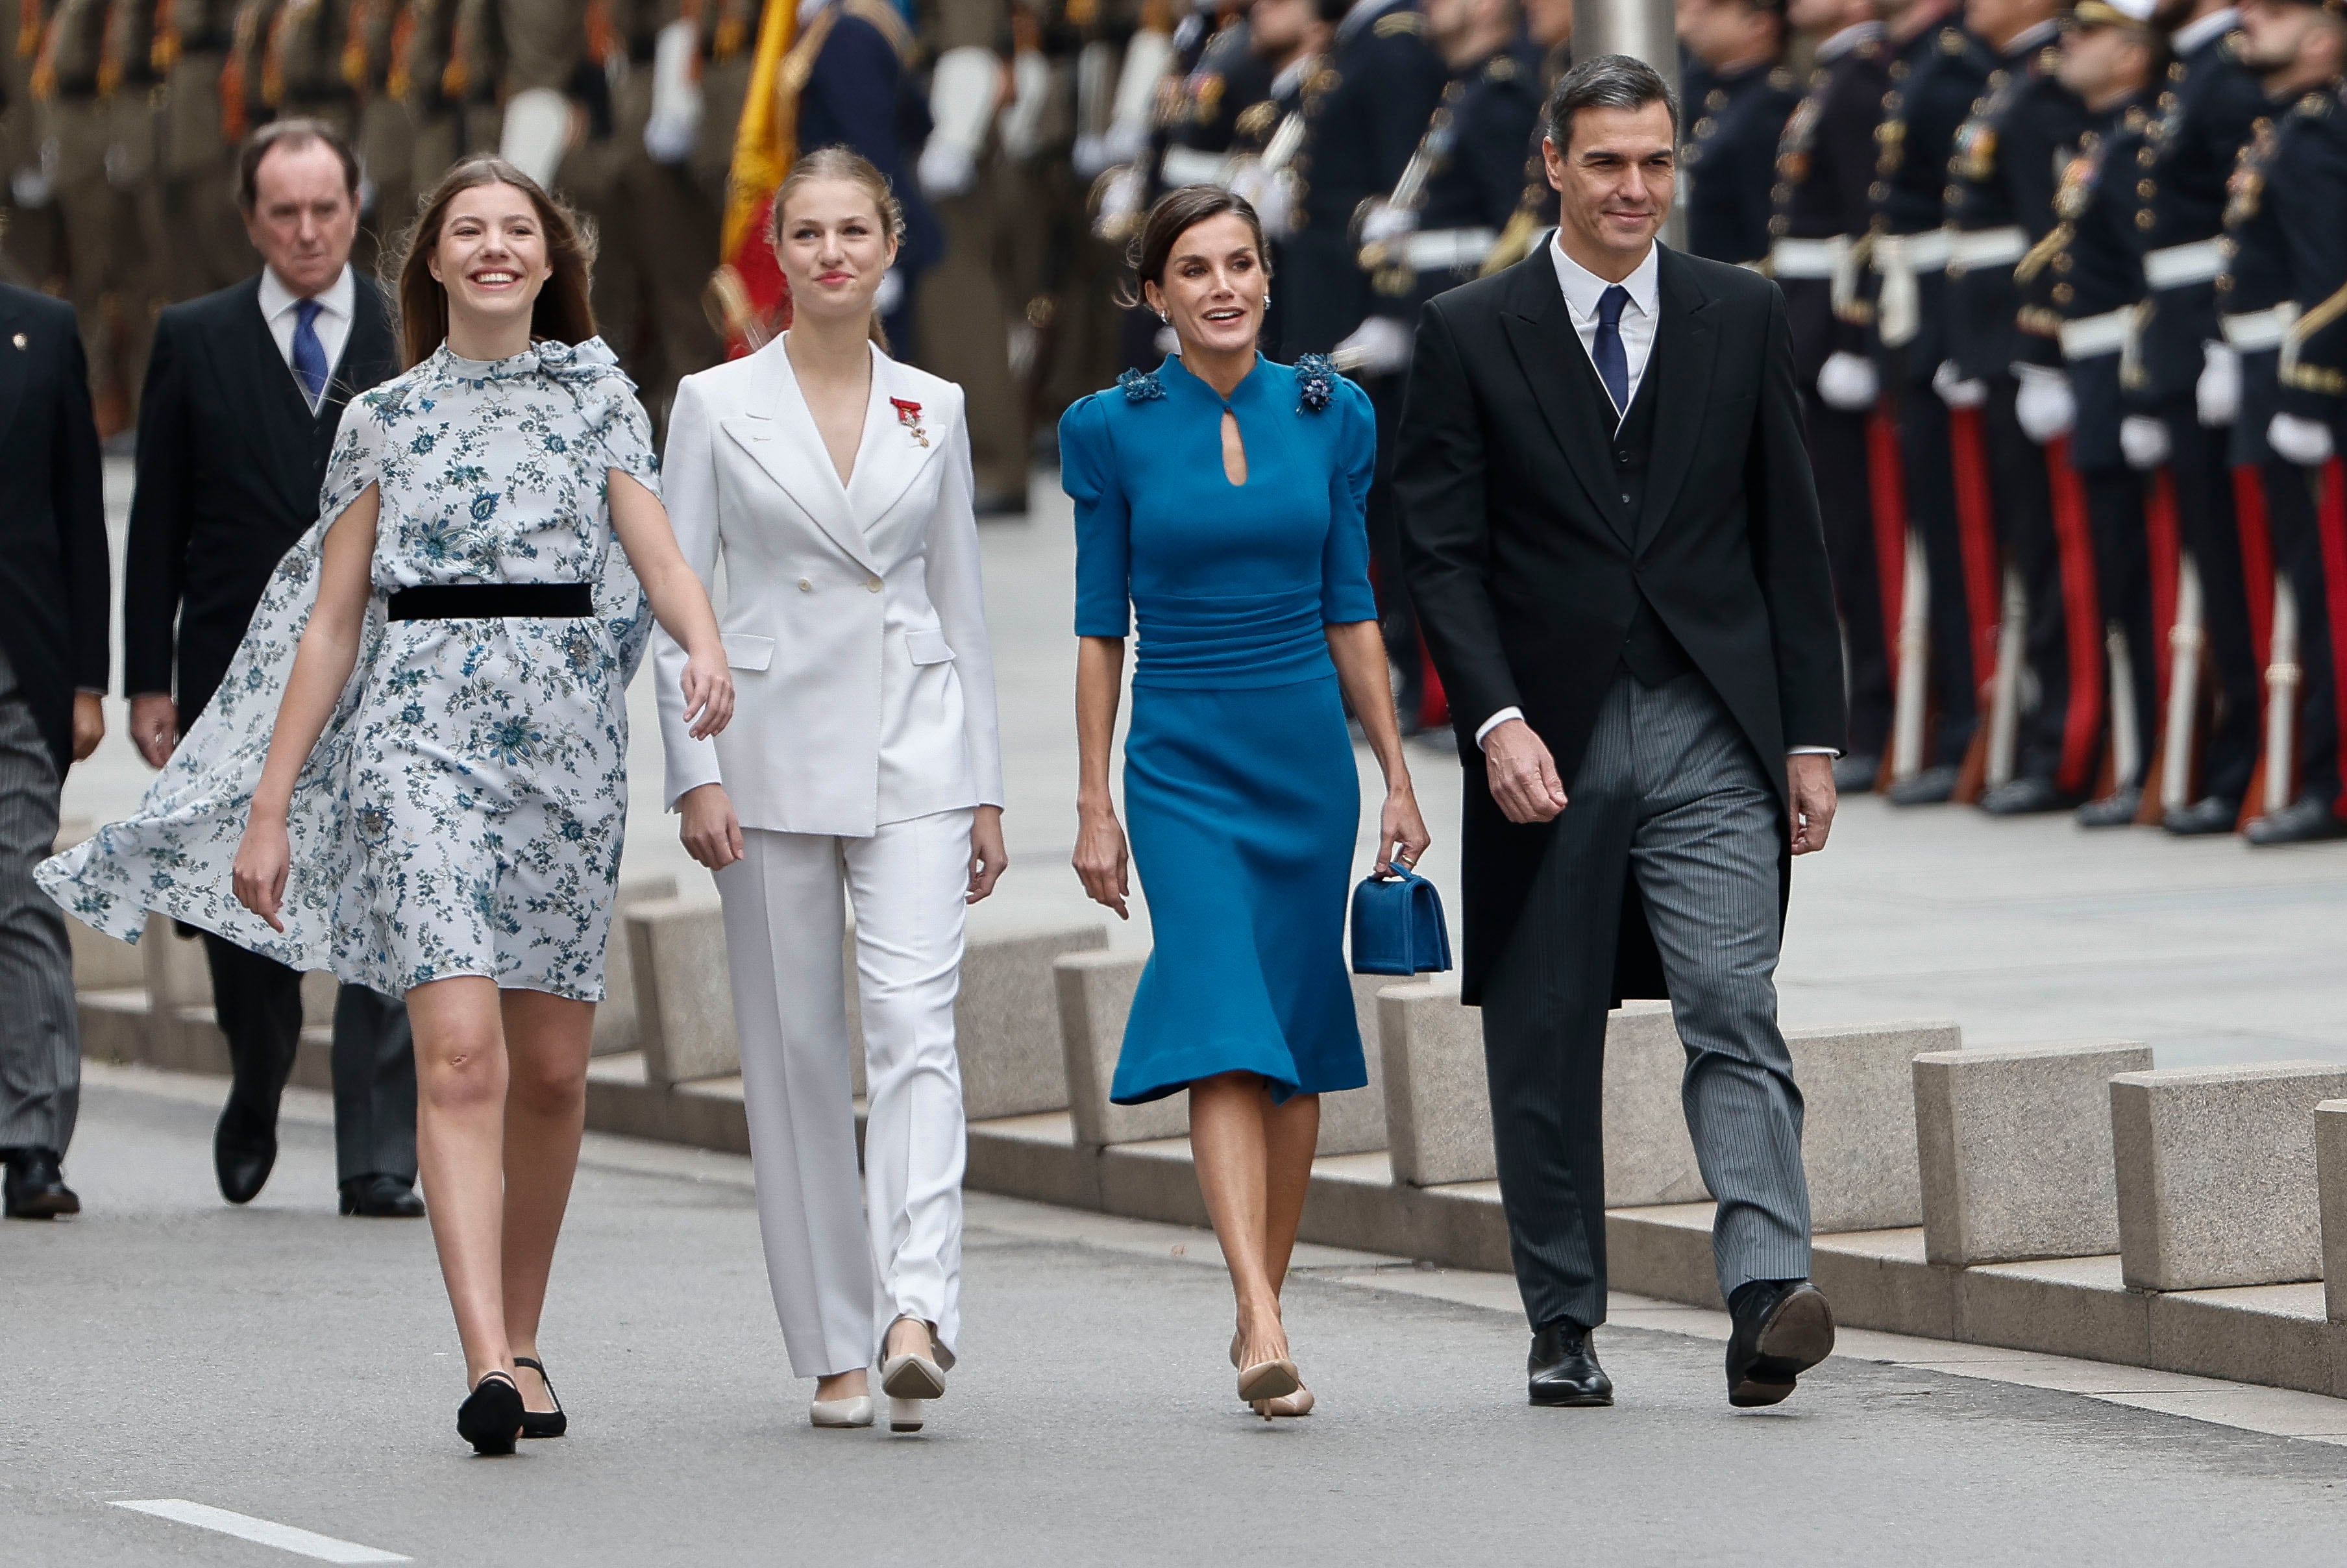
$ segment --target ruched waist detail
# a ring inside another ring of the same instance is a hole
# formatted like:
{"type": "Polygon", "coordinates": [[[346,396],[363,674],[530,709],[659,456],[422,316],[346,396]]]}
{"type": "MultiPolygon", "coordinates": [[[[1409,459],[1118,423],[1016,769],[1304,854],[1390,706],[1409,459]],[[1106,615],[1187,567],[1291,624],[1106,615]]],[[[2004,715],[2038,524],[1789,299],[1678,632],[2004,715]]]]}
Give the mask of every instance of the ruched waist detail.
{"type": "Polygon", "coordinates": [[[1332,673],[1317,583],[1274,593],[1206,597],[1135,596],[1137,647],[1133,684],[1139,686],[1235,689],[1288,684],[1332,673]]]}

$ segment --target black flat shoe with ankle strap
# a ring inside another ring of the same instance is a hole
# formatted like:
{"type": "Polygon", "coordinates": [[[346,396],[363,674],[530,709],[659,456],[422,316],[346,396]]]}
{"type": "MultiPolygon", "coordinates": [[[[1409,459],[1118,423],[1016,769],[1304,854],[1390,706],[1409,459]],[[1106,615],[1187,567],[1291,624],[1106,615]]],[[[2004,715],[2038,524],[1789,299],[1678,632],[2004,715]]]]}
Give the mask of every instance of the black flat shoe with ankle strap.
{"type": "Polygon", "coordinates": [[[514,1364],[518,1368],[528,1368],[538,1375],[555,1409],[548,1412],[532,1411],[524,1407],[519,1435],[525,1440],[561,1438],[567,1433],[567,1417],[541,1363],[535,1358],[517,1357],[514,1364]]]}
{"type": "Polygon", "coordinates": [[[481,1455],[512,1455],[527,1415],[517,1384],[504,1370],[489,1371],[477,1382],[459,1409],[456,1426],[460,1435],[481,1455]]]}

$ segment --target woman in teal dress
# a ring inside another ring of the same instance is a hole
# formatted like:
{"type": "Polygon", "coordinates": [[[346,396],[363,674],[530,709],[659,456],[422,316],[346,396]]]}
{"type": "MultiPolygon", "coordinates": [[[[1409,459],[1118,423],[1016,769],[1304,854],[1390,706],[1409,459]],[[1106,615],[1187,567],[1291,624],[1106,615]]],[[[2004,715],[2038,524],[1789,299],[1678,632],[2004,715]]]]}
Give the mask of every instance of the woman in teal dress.
{"type": "Polygon", "coordinates": [[[1073,863],[1090,896],[1125,916],[1127,850],[1109,788],[1109,764],[1129,624],[1139,630],[1124,784],[1132,841],[1156,943],[1134,999],[1111,1097],[1133,1104],[1186,1090],[1199,1183],[1234,1279],[1239,1397],[1266,1417],[1309,1411],[1280,1317],[1279,1294],[1309,1180],[1321,1093],[1364,1086],[1367,1075],[1341,943],[1360,801],[1345,704],[1358,716],[1387,780],[1377,866],[1414,862],[1429,842],[1402,753],[1368,569],[1364,507],[1375,458],[1375,423],[1367,395],[1316,356],[1289,367],[1263,359],[1255,346],[1269,291],[1259,224],[1246,201],[1213,186],[1172,191],[1152,211],[1135,254],[1144,301],[1174,329],[1180,353],[1072,405],[1060,427],[1064,487],[1076,502],[1080,835],[1073,863]]]}

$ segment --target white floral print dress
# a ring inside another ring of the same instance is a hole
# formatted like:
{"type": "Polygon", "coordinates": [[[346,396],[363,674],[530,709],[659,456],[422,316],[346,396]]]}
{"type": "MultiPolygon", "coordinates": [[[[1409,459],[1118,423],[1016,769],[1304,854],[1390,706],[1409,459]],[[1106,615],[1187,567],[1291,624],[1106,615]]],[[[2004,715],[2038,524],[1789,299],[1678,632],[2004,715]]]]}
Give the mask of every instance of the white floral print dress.
{"type": "Polygon", "coordinates": [[[627,687],[650,632],[642,594],[609,527],[609,471],[658,484],[648,419],[600,339],[574,346],[548,342],[494,364],[459,359],[446,349],[350,404],[336,437],[318,525],[281,562],[220,689],[133,815],[38,868],[38,881],[67,910],[99,929],[135,942],[151,908],[300,968],[322,968],[393,997],[430,980],[465,974],[582,1000],[599,1000],[626,815],[627,687]],[[352,502],[379,483],[382,499],[366,630],[353,676],[297,784],[289,822],[292,863],[279,933],[235,901],[231,870],[295,649],[315,598],[316,571],[325,534],[352,502]],[[402,589],[436,584],[592,584],[592,618],[388,620],[387,598],[402,589]]]}

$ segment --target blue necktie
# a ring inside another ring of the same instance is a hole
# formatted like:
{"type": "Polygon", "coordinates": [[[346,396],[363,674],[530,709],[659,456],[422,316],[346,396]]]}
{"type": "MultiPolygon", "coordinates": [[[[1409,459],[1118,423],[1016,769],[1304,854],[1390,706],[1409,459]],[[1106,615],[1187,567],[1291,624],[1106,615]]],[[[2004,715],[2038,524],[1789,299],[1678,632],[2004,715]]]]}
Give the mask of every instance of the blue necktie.
{"type": "MultiPolygon", "coordinates": [[[[313,414],[319,406],[328,383],[329,369],[322,341],[315,331],[315,321],[323,307],[313,299],[303,299],[297,303],[297,322],[292,337],[292,367],[313,414]]],[[[1618,343],[1615,352],[1619,358],[1618,343]]]]}
{"type": "Polygon", "coordinates": [[[1593,361],[1619,415],[1625,414],[1629,396],[1626,356],[1620,334],[1619,321],[1629,298],[1626,290],[1619,284],[1609,286],[1602,294],[1597,306],[1598,323],[1592,351],[1593,361]]]}

